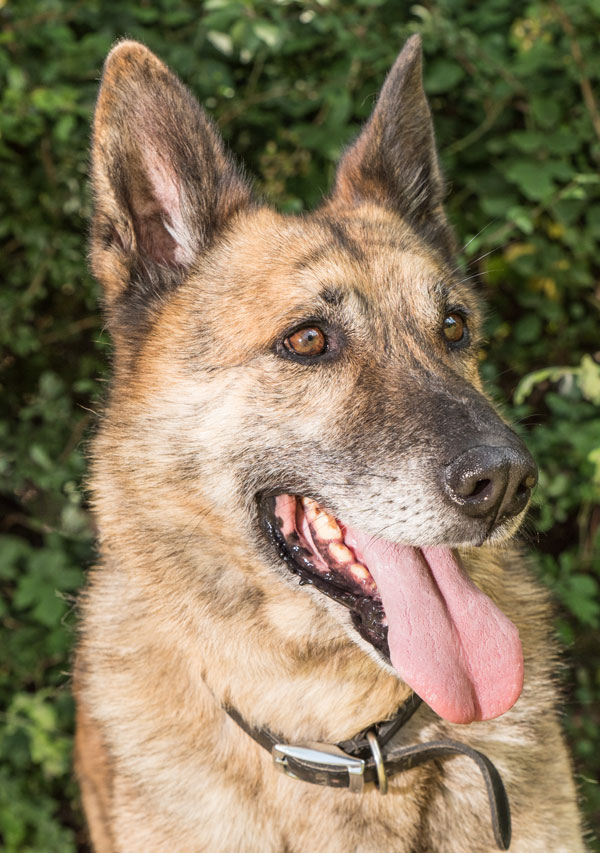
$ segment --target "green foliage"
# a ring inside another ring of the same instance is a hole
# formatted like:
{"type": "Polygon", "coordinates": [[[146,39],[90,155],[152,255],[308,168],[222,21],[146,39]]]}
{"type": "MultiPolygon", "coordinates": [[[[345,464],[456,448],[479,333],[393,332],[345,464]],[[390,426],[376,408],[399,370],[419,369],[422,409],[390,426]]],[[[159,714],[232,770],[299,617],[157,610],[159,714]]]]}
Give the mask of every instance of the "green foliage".
{"type": "Polygon", "coordinates": [[[600,652],[595,634],[600,624],[600,373],[598,244],[600,237],[600,120],[593,92],[600,76],[599,1],[436,0],[412,6],[387,0],[204,0],[113,0],[78,3],[63,0],[0,0],[0,241],[3,281],[0,291],[0,587],[0,801],[0,841],[6,851],[71,851],[84,848],[70,769],[70,737],[74,720],[67,673],[74,630],[73,596],[94,556],[92,531],[82,485],[85,470],[84,439],[110,354],[98,309],[98,291],[84,267],[90,203],[86,186],[89,126],[102,60],[115,39],[125,35],[143,40],[178,72],[218,121],[229,143],[257,178],[260,191],[290,213],[314,205],[330,183],[336,158],[370,112],[377,89],[404,39],[415,30],[424,34],[426,88],[431,98],[443,163],[452,185],[449,212],[464,243],[464,277],[472,276],[489,303],[489,345],[481,355],[484,379],[528,440],[542,470],[530,527],[540,572],[560,602],[558,630],[569,650],[565,684],[569,712],[566,721],[590,824],[598,826],[600,809],[600,693],[600,652]]]}

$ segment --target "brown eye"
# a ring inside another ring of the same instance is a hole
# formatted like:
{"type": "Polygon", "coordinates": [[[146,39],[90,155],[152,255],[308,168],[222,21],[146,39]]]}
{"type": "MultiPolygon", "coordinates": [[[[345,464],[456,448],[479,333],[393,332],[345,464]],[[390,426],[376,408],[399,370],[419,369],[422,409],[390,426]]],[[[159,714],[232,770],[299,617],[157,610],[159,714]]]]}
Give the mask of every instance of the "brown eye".
{"type": "Polygon", "coordinates": [[[318,327],[307,327],[298,330],[285,339],[284,343],[287,349],[296,354],[302,356],[317,356],[322,354],[326,350],[327,342],[324,334],[318,327]]]}
{"type": "Polygon", "coordinates": [[[457,313],[451,313],[446,315],[443,322],[443,330],[446,340],[451,343],[458,343],[464,339],[466,330],[466,323],[464,317],[457,313]]]}

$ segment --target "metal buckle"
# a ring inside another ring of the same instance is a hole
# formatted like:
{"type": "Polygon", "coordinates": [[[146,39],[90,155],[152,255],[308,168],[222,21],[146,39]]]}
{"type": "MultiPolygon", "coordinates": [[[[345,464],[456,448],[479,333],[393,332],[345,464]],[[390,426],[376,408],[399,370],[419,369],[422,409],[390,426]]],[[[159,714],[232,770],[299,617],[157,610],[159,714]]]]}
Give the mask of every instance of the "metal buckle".
{"type": "Polygon", "coordinates": [[[385,766],[378,739],[376,735],[373,731],[369,731],[366,735],[372,754],[375,764],[378,782],[378,787],[380,795],[386,795],[388,791],[388,781],[385,766]]]}
{"type": "MultiPolygon", "coordinates": [[[[275,744],[272,748],[272,756],[276,767],[289,778],[300,779],[290,769],[287,762],[288,757],[298,761],[325,767],[342,768],[347,770],[349,783],[348,787],[351,792],[362,793],[364,786],[364,779],[365,761],[347,754],[336,745],[317,743],[309,743],[302,745],[275,744]]],[[[314,780],[321,784],[328,784],[326,776],[323,776],[323,780],[314,780]]]]}

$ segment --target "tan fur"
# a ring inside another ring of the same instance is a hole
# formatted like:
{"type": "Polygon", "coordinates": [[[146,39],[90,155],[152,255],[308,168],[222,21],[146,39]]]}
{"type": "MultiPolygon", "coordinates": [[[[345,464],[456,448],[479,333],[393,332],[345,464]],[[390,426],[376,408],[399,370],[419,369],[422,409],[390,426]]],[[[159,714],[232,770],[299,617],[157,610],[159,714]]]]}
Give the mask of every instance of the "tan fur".
{"type": "MultiPolygon", "coordinates": [[[[476,297],[452,275],[437,165],[427,173],[436,187],[422,212],[422,193],[406,205],[380,190],[363,158],[380,144],[367,134],[345,157],[332,198],[311,217],[287,218],[252,202],[244,181],[233,172],[214,130],[200,114],[184,123],[191,101],[160,62],[140,45],[125,41],[109,56],[96,114],[94,160],[96,210],[91,263],[105,285],[108,321],[117,344],[114,385],[94,444],[91,482],[102,556],[81,599],[81,631],[76,668],[78,715],[76,769],[96,853],[246,851],[250,853],[494,851],[486,796],[477,769],[465,758],[434,762],[392,778],[387,798],[372,789],[360,795],[290,780],[276,772],[269,755],[229,719],[222,706],[231,703],[251,725],[266,726],[288,742],[343,740],[391,714],[411,692],[352,629],[345,611],[312,589],[302,588],[268,551],[257,529],[254,494],[270,480],[304,466],[317,498],[349,524],[428,545],[451,521],[432,497],[425,456],[394,455],[394,437],[413,424],[419,398],[435,393],[448,412],[459,407],[463,385],[483,397],[474,358],[449,357],[438,335],[413,330],[437,328],[440,281],[449,288],[449,299],[471,306],[475,333],[479,323],[476,297]],[[342,311],[349,338],[346,357],[314,371],[274,356],[273,341],[304,317],[327,285],[344,295],[342,311]],[[185,173],[166,131],[152,140],[163,160],[158,177],[139,166],[145,135],[155,132],[145,117],[144,98],[161,97],[162,87],[172,87],[169,120],[184,133],[202,132],[198,148],[214,170],[215,206],[202,212],[195,203],[199,169],[185,173]],[[134,170],[118,193],[114,175],[126,160],[134,170]],[[421,227],[439,219],[435,239],[421,227]],[[144,248],[143,273],[135,278],[144,248]]],[[[575,853],[583,849],[570,766],[559,725],[552,671],[557,667],[548,600],[515,546],[507,543],[518,523],[504,526],[495,545],[455,541],[473,579],[519,628],[525,655],[525,689],[513,708],[497,720],[454,726],[423,706],[399,734],[405,744],[450,737],[480,749],[497,765],[513,806],[513,853],[575,853]]],[[[415,445],[435,449],[437,438],[424,423],[415,445]]],[[[372,125],[388,150],[381,111],[372,125]]],[[[413,64],[408,85],[420,87],[413,64]]],[[[424,110],[420,94],[413,109],[424,110]]]]}

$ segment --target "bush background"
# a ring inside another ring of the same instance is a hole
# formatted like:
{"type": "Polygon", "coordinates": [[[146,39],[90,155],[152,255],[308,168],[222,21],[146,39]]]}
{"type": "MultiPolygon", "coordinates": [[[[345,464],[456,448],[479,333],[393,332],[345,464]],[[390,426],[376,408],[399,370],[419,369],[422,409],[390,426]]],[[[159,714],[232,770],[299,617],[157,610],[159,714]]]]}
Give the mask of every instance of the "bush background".
{"type": "Polygon", "coordinates": [[[594,89],[600,76],[600,0],[524,3],[520,0],[434,0],[417,5],[381,0],[206,0],[141,0],[0,0],[0,243],[2,279],[0,294],[0,588],[0,842],[4,851],[70,851],[86,849],[70,766],[73,708],[69,690],[70,651],[75,627],[74,597],[95,554],[84,489],[85,446],[110,360],[110,346],[99,315],[97,287],[86,271],[85,258],[90,201],[86,183],[89,125],[103,59],[114,40],[124,35],[141,39],[166,60],[218,121],[231,147],[248,165],[261,191],[285,210],[295,212],[314,205],[330,184],[336,158],[367,116],[385,74],[407,35],[419,30],[424,38],[426,88],[432,103],[443,164],[451,184],[448,210],[465,245],[463,267],[487,298],[489,346],[480,355],[483,375],[527,440],[543,471],[526,537],[535,554],[537,569],[561,605],[556,626],[564,646],[565,725],[577,765],[577,777],[589,825],[597,831],[600,811],[600,651],[596,633],[600,623],[600,292],[598,243],[600,236],[600,118],[594,89]]]}

